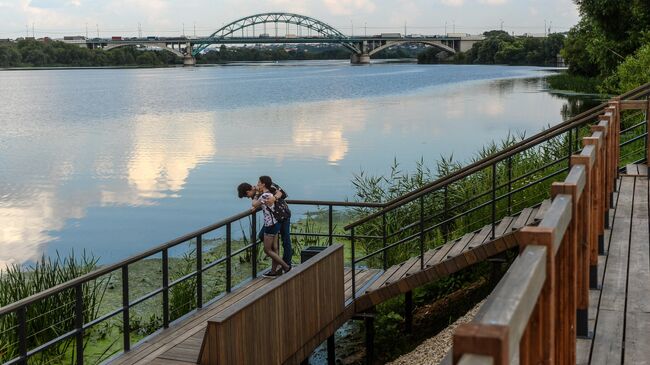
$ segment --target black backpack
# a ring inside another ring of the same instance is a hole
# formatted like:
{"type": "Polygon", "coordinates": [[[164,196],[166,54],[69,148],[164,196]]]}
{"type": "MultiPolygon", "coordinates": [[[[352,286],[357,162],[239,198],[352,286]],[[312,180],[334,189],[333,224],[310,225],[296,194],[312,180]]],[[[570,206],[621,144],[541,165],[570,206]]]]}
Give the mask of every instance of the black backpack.
{"type": "Polygon", "coordinates": [[[274,219],[278,222],[282,222],[291,217],[291,212],[287,204],[284,199],[280,199],[282,200],[276,200],[273,209],[270,209],[274,219]]]}

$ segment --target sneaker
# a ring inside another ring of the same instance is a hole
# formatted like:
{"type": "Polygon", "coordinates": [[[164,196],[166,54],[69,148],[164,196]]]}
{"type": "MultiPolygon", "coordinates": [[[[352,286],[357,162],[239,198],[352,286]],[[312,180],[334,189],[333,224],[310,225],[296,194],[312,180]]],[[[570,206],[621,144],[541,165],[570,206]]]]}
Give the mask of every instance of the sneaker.
{"type": "Polygon", "coordinates": [[[273,279],[281,275],[280,273],[273,271],[269,271],[265,273],[261,276],[268,278],[273,278],[273,279]]]}

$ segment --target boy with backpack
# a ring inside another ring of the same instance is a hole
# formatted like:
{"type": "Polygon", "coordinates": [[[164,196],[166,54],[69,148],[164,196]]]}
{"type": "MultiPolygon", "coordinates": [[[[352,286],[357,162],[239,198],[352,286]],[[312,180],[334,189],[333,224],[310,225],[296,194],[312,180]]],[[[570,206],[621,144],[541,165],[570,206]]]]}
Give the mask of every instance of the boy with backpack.
{"type": "MultiPolygon", "coordinates": [[[[241,183],[237,188],[239,198],[247,197],[252,199],[254,208],[265,205],[267,206],[272,205],[273,209],[264,210],[265,214],[268,213],[275,223],[279,223],[280,227],[279,231],[282,236],[283,246],[283,260],[291,270],[291,261],[293,254],[290,235],[290,222],[291,212],[285,200],[288,195],[276,184],[274,184],[269,176],[260,176],[259,180],[256,186],[246,183],[241,183]],[[265,192],[270,193],[269,195],[265,195],[263,199],[264,203],[261,203],[260,199],[265,192]]],[[[264,243],[266,227],[262,227],[257,237],[264,243]]],[[[279,252],[276,241],[274,239],[273,248],[275,252],[279,252]]]]}

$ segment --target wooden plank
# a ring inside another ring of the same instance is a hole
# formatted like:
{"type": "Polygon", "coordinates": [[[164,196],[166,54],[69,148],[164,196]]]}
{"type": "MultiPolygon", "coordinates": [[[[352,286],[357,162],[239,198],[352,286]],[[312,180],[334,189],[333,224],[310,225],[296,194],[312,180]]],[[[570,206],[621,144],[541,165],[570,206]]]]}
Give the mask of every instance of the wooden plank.
{"type": "Polygon", "coordinates": [[[543,219],[546,212],[551,205],[551,199],[547,199],[543,201],[542,202],[534,218],[535,221],[540,221],[543,219]]]}
{"type": "Polygon", "coordinates": [[[634,176],[638,175],[639,173],[638,169],[636,164],[627,164],[626,167],[626,174],[634,176]]]}
{"type": "Polygon", "coordinates": [[[366,291],[366,293],[369,293],[379,288],[384,285],[387,280],[402,266],[400,265],[394,265],[389,268],[374,282],[372,284],[366,291]]]}
{"type": "Polygon", "coordinates": [[[535,223],[535,217],[537,216],[539,209],[539,207],[534,207],[532,211],[530,216],[526,222],[525,226],[530,225],[535,223]]]}
{"type": "MultiPolygon", "coordinates": [[[[424,258],[425,266],[425,270],[427,266],[427,264],[435,254],[438,251],[435,249],[431,249],[426,252],[425,253],[424,258]]],[[[421,269],[419,265],[414,265],[407,271],[406,276],[409,276],[414,274],[420,271],[421,269]]]]}
{"type": "Polygon", "coordinates": [[[525,226],[533,210],[533,208],[526,208],[522,210],[522,211],[517,217],[513,223],[510,228],[513,231],[517,230],[525,226]]]}
{"type": "Polygon", "coordinates": [[[491,225],[486,225],[477,233],[467,245],[468,249],[472,249],[477,248],[476,255],[480,257],[487,257],[491,256],[496,252],[492,252],[491,248],[487,247],[482,247],[483,242],[489,237],[490,237],[492,228],[491,225]]]}
{"type": "Polygon", "coordinates": [[[475,234],[472,238],[472,234],[467,234],[456,242],[447,254],[445,259],[441,261],[441,263],[447,273],[452,273],[457,271],[461,269],[467,265],[466,261],[463,256],[458,257],[462,252],[469,244],[470,241],[473,240],[476,236],[475,234]]]}
{"type": "Polygon", "coordinates": [[[647,177],[648,175],[648,167],[647,165],[639,164],[637,166],[638,174],[639,176],[643,176],[647,177]]]}
{"type": "Polygon", "coordinates": [[[604,309],[612,311],[624,311],[627,276],[627,267],[630,231],[632,208],[634,178],[630,177],[623,177],[619,194],[618,204],[615,215],[605,275],[602,288],[600,310],[604,309]]]}
{"type": "Polygon", "coordinates": [[[628,258],[633,195],[634,177],[622,177],[619,191],[617,207],[611,234],[611,239],[603,281],[597,320],[593,342],[591,364],[620,364],[623,356],[623,343],[625,316],[625,303],[628,268],[627,263],[628,258]]]}
{"type": "Polygon", "coordinates": [[[431,267],[439,264],[442,260],[446,259],[448,251],[454,246],[456,242],[454,241],[455,242],[450,242],[443,245],[438,249],[429,261],[424,264],[428,267],[431,267]]]}
{"type": "Polygon", "coordinates": [[[644,178],[636,178],[632,217],[630,244],[628,287],[626,312],[625,341],[625,350],[624,359],[627,364],[650,364],[650,313],[650,249],[649,245],[650,237],[648,209],[648,180],[644,178]]]}
{"type": "Polygon", "coordinates": [[[386,280],[385,285],[389,285],[400,280],[413,265],[420,265],[420,257],[412,257],[405,262],[400,265],[399,269],[395,271],[395,272],[391,277],[386,280]]]}
{"type": "Polygon", "coordinates": [[[625,364],[636,365],[645,365],[650,364],[650,313],[635,312],[627,313],[626,321],[625,336],[624,362],[625,364]]]}
{"type": "Polygon", "coordinates": [[[619,310],[610,310],[601,308],[599,314],[593,346],[591,362],[592,365],[602,365],[621,364],[622,356],[624,312],[619,310]]]}
{"type": "Polygon", "coordinates": [[[467,246],[471,240],[475,235],[475,233],[471,232],[473,233],[468,233],[461,237],[461,239],[457,240],[455,244],[452,247],[447,254],[446,258],[448,259],[454,257],[458,255],[464,250],[465,250],[467,246]]]}

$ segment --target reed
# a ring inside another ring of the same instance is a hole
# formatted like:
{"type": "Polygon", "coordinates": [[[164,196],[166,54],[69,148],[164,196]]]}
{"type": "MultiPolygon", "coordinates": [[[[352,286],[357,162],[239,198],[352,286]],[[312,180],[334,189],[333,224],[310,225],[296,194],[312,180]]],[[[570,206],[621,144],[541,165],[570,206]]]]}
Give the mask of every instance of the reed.
{"type": "MultiPolygon", "coordinates": [[[[426,231],[424,237],[426,249],[432,248],[481,228],[492,221],[492,196],[493,172],[492,167],[488,167],[389,212],[385,216],[374,219],[356,228],[355,234],[359,236],[382,236],[384,223],[388,239],[386,245],[407,240],[386,252],[385,258],[380,254],[369,259],[365,264],[371,267],[380,267],[385,259],[387,266],[401,262],[417,254],[419,250],[420,229],[426,231]],[[424,228],[419,225],[421,213],[424,218],[424,228]]],[[[495,166],[496,197],[502,197],[496,201],[496,220],[514,214],[549,197],[551,181],[560,179],[567,169],[569,152],[577,150],[574,137],[564,134],[535,147],[515,155],[507,161],[498,162],[495,166]],[[555,174],[560,175],[554,179],[546,178],[555,174]]],[[[397,161],[393,161],[390,173],[385,176],[371,176],[362,171],[354,176],[355,199],[364,202],[388,201],[460,169],[463,165],[450,156],[437,160],[432,168],[426,166],[423,159],[418,161],[413,172],[403,171],[397,161]]],[[[489,142],[469,162],[476,162],[524,140],[525,134],[509,135],[499,143],[489,142]]],[[[380,238],[361,238],[357,240],[360,252],[356,256],[375,252],[385,245],[380,238]]],[[[355,211],[359,217],[369,214],[369,210],[360,208],[355,211]]]]}
{"type": "MultiPolygon", "coordinates": [[[[0,272],[0,307],[4,306],[68,281],[94,270],[97,266],[97,259],[84,253],[78,260],[73,251],[70,256],[62,258],[58,253],[55,258],[43,257],[36,263],[28,267],[13,265],[0,272]]],[[[26,318],[27,348],[32,349],[74,329],[75,315],[75,290],[65,290],[59,293],[35,302],[26,308],[26,318]]],[[[0,362],[8,361],[18,355],[17,318],[15,313],[0,316],[0,362]]],[[[96,319],[106,290],[107,278],[87,282],[82,286],[84,323],[96,319]]],[[[41,363],[50,363],[69,362],[73,349],[74,337],[54,346],[34,357],[30,362],[41,363]]]]}

